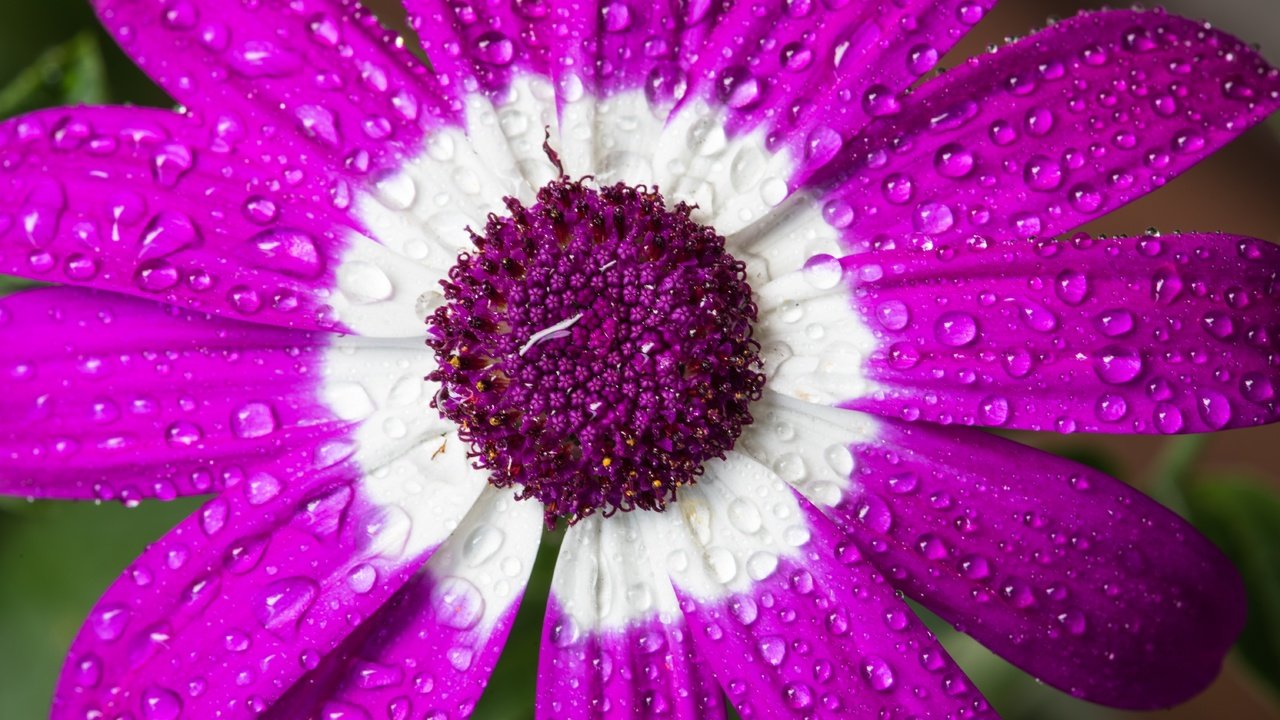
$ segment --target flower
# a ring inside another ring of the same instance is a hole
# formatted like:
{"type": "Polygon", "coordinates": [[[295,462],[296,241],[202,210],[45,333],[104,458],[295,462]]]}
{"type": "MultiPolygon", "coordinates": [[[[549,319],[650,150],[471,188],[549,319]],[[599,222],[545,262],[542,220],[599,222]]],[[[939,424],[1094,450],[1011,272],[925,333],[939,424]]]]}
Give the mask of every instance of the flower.
{"type": "Polygon", "coordinates": [[[460,717],[470,714],[508,634],[545,522],[570,521],[549,601],[539,671],[539,717],[720,717],[726,698],[744,714],[772,717],[991,717],[995,714],[898,594],[916,600],[1043,681],[1105,705],[1160,708],[1194,695],[1214,677],[1245,616],[1242,584],[1223,556],[1179,518],[1107,475],[966,426],[1127,433],[1201,432],[1275,421],[1278,249],[1260,240],[1220,234],[1050,240],[1157,187],[1280,105],[1280,76],[1245,45],[1210,28],[1152,10],[1081,14],[908,90],[989,7],[992,0],[880,3],[604,3],[597,10],[542,0],[464,4],[405,0],[432,66],[429,71],[354,3],[95,0],[104,23],[124,48],[184,109],[62,107],[0,125],[0,271],[63,283],[0,300],[6,391],[0,403],[1,490],[30,497],[135,501],[212,492],[204,507],[147,550],[103,596],[72,646],[53,702],[55,718],[460,717]]]}

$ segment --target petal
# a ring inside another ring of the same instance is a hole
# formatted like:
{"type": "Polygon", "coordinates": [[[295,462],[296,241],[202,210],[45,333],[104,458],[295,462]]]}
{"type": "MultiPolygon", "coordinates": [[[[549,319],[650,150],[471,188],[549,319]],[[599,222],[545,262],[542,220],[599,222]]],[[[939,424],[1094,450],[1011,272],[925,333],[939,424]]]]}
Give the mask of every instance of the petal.
{"type": "Polygon", "coordinates": [[[479,91],[495,99],[511,88],[520,74],[534,74],[550,77],[552,60],[548,52],[549,21],[553,16],[549,3],[542,0],[507,3],[458,4],[444,0],[402,0],[410,27],[417,35],[435,73],[442,78],[441,83],[456,86],[468,92],[479,91]]]}
{"type": "Polygon", "coordinates": [[[465,514],[485,485],[484,477],[471,469],[463,452],[436,453],[423,446],[370,473],[352,461],[313,471],[309,457],[290,457],[228,489],[147,550],[103,596],[73,644],[55,695],[53,717],[177,716],[255,718],[404,584],[465,514]],[[415,501],[397,506],[384,502],[392,484],[415,501]]]}
{"type": "Polygon", "coordinates": [[[1087,700],[1127,708],[1164,708],[1194,696],[1212,681],[1245,620],[1245,600],[1241,581],[1227,559],[1182,519],[1121,482],[1084,466],[972,429],[905,423],[857,413],[810,406],[773,396],[761,407],[761,426],[791,428],[787,433],[759,431],[743,438],[759,461],[771,464],[824,509],[897,588],[1037,678],[1087,700]]]}
{"type": "Polygon", "coordinates": [[[591,516],[569,528],[560,551],[544,623],[540,655],[536,716],[541,720],[569,720],[575,718],[647,718],[659,715],[685,720],[714,720],[725,716],[720,689],[697,658],[670,584],[654,567],[654,547],[647,545],[643,529],[648,523],[641,513],[620,513],[611,517],[591,516]]]}
{"type": "Polygon", "coordinates": [[[322,400],[319,389],[327,339],[321,335],[213,318],[136,299],[72,288],[46,288],[0,298],[0,361],[10,377],[0,401],[0,492],[45,497],[135,501],[142,497],[205,493],[219,490],[231,465],[251,471],[301,449],[313,449],[347,435],[347,424],[336,418],[322,400]]]}
{"type": "Polygon", "coordinates": [[[1280,418],[1274,390],[1280,382],[1280,368],[1275,361],[1280,325],[1280,246],[1239,236],[1194,234],[1157,237],[1094,239],[1081,235],[1068,242],[977,242],[868,253],[845,260],[862,327],[874,328],[876,348],[864,365],[872,389],[845,402],[850,406],[901,418],[1018,428],[1143,433],[1200,432],[1268,423],[1280,418]]]}
{"type": "Polygon", "coordinates": [[[448,267],[404,260],[401,245],[381,246],[361,231],[362,222],[317,194],[327,191],[304,185],[294,189],[292,179],[323,176],[322,167],[306,175],[297,167],[268,167],[256,158],[258,153],[275,155],[275,144],[266,134],[247,137],[243,126],[230,138],[228,126],[170,112],[137,108],[76,108],[41,111],[0,124],[0,271],[40,280],[96,287],[262,323],[316,329],[365,330],[369,334],[421,336],[422,318],[413,307],[420,292],[433,288],[448,267]]]}
{"type": "Polygon", "coordinates": [[[784,2],[784,12],[762,12],[750,3],[734,3],[706,40],[688,71],[689,87],[686,105],[696,97],[724,110],[728,132],[735,135],[759,128],[771,137],[772,151],[786,150],[802,164],[797,180],[824,164],[871,119],[897,111],[900,106],[899,94],[920,76],[934,68],[940,57],[994,6],[995,0],[907,0],[889,5],[874,2],[822,3],[809,0],[784,2]]]}
{"type": "Polygon", "coordinates": [[[700,659],[709,667],[742,715],[782,718],[796,713],[825,718],[909,716],[925,718],[995,717],[994,712],[893,589],[823,515],[766,468],[736,451],[724,462],[707,466],[707,476],[696,485],[684,488],[677,508],[660,516],[665,525],[660,535],[669,550],[667,566],[700,659]]]}
{"type": "Polygon", "coordinates": [[[359,718],[358,708],[376,716],[381,708],[387,718],[407,718],[447,711],[450,717],[468,718],[480,696],[507,639],[532,568],[542,532],[543,512],[539,503],[515,501],[512,492],[487,487],[464,520],[418,573],[339,647],[270,708],[265,717],[275,720],[341,717],[344,710],[359,718]]]}
{"type": "Polygon", "coordinates": [[[139,0],[93,0],[104,26],[139,67],[181,104],[190,108],[209,125],[254,126],[269,122],[281,136],[276,141],[298,155],[320,156],[336,169],[345,163],[352,174],[385,166],[406,150],[417,150],[425,128],[456,120],[456,114],[422,65],[402,47],[402,42],[356,3],[319,0],[285,3],[246,3],[199,0],[163,5],[139,0]]]}
{"type": "Polygon", "coordinates": [[[322,465],[350,456],[376,464],[403,453],[409,445],[443,435],[451,427],[426,407],[435,387],[422,379],[431,363],[418,342],[379,346],[365,340],[237,322],[139,300],[75,288],[45,288],[0,298],[0,365],[10,378],[0,399],[0,492],[26,496],[125,501],[211,492],[299,453],[322,465]]]}
{"type": "Polygon", "coordinates": [[[1159,187],[1280,107],[1280,75],[1255,52],[1232,37],[1157,10],[1087,13],[1059,23],[926,83],[903,106],[903,111],[855,140],[808,185],[841,221],[845,246],[857,250],[889,244],[913,233],[946,241],[974,235],[1021,238],[1056,235],[1104,214],[1159,187]]]}

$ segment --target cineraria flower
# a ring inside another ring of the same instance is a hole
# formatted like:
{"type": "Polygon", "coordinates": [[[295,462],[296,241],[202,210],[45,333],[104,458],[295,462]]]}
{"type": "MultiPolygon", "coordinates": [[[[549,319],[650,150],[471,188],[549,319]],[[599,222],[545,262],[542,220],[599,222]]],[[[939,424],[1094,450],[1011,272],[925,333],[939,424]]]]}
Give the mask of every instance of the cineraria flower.
{"type": "Polygon", "coordinates": [[[1176,704],[1209,684],[1244,621],[1242,583],[1225,559],[1183,520],[1109,476],[968,426],[1125,433],[1203,432],[1276,421],[1277,248],[1263,241],[1222,234],[1096,238],[1061,234],[1158,187],[1280,105],[1280,75],[1238,40],[1160,11],[1083,14],[918,84],[994,0],[870,2],[443,2],[405,0],[431,70],[348,0],[96,0],[104,25],[182,110],[82,106],[37,112],[0,125],[0,271],[60,284],[0,300],[2,490],[27,497],[135,501],[203,493],[214,497],[140,557],[103,596],[72,646],[52,704],[55,718],[462,718],[471,712],[508,634],[545,525],[568,525],[545,616],[537,716],[721,718],[726,700],[750,717],[994,717],[994,713],[904,601],[913,599],[1046,683],[1108,706],[1143,708],[1176,704]]]}

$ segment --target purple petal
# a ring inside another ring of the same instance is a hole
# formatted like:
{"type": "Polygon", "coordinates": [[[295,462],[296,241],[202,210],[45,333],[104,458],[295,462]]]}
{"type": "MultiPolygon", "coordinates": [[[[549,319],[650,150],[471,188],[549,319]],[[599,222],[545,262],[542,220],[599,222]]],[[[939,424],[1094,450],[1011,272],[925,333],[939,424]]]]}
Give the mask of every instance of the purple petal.
{"type": "Polygon", "coordinates": [[[846,146],[841,157],[808,183],[825,200],[830,217],[841,217],[846,246],[856,249],[889,245],[912,233],[947,241],[974,235],[1023,238],[1054,235],[1093,219],[1153,190],[1254,125],[1280,106],[1280,75],[1253,50],[1228,35],[1158,10],[1087,13],[1057,24],[930,81],[902,104],[902,111],[846,146]]]}
{"type": "Polygon", "coordinates": [[[856,458],[855,487],[831,513],[897,587],[1035,677],[1085,699],[1118,707],[1157,708],[1177,704],[1199,693],[1214,679],[1246,616],[1242,583],[1228,560],[1181,518],[1113,478],[1080,465],[974,430],[884,421],[875,437],[857,442],[852,448],[856,458]]]}
{"type": "MultiPolygon", "coordinates": [[[[40,111],[0,125],[0,271],[39,280],[97,287],[233,317],[282,326],[353,331],[368,335],[420,337],[422,319],[413,306],[421,288],[433,288],[445,269],[408,259],[407,232],[396,232],[395,215],[375,201],[390,191],[350,189],[330,200],[329,183],[339,171],[314,160],[292,165],[289,147],[259,129],[226,145],[219,137],[225,126],[165,111],[136,108],[78,108],[40,111]],[[284,167],[263,164],[263,157],[282,160],[284,167]]],[[[437,260],[453,254],[439,250],[437,260]]]]}
{"type": "Polygon", "coordinates": [[[421,64],[358,3],[308,0],[286,3],[251,3],[196,0],[165,4],[127,0],[93,0],[103,24],[125,51],[151,78],[210,127],[238,128],[241,133],[266,123],[281,135],[277,141],[295,150],[294,155],[327,158],[329,164],[357,174],[370,167],[389,166],[400,152],[417,150],[425,128],[459,118],[421,64]]]}
{"type": "MultiPolygon", "coordinates": [[[[504,646],[531,571],[543,528],[542,508],[535,502],[516,502],[510,493],[488,488],[460,526],[425,565],[423,569],[283,697],[264,716],[273,720],[343,717],[342,710],[364,718],[355,709],[363,709],[372,716],[400,719],[445,712],[451,717],[469,717],[504,646]]],[[[371,574],[359,579],[362,584],[373,583],[376,578],[371,574]]]]}
{"type": "Polygon", "coordinates": [[[702,46],[689,70],[690,95],[727,108],[729,132],[740,133],[763,125],[772,139],[803,160],[801,177],[831,160],[843,143],[858,132],[870,119],[896,112],[904,101],[898,96],[919,76],[933,69],[944,53],[993,7],[995,1],[911,0],[890,4],[865,2],[823,3],[816,0],[797,0],[785,3],[783,12],[762,12],[753,3],[734,3],[702,46]]]}
{"type": "Polygon", "coordinates": [[[131,298],[73,288],[50,288],[22,292],[0,300],[0,364],[8,378],[0,403],[0,492],[35,497],[136,501],[140,499],[216,492],[239,475],[251,474],[298,450],[313,451],[345,439],[352,429],[324,402],[321,372],[331,336],[220,319],[131,298]]]}
{"type": "Polygon", "coordinates": [[[431,60],[432,70],[449,84],[465,88],[477,87],[495,98],[508,89],[519,73],[531,73],[550,77],[551,63],[546,46],[551,33],[547,25],[553,16],[549,3],[544,0],[521,0],[517,2],[460,4],[442,0],[403,0],[410,26],[419,37],[423,49],[431,60]]]}
{"type": "Polygon", "coordinates": [[[55,717],[169,716],[255,718],[392,596],[445,538],[483,488],[484,480],[470,470],[461,452],[432,456],[430,448],[422,448],[370,473],[351,460],[316,471],[310,454],[295,454],[236,483],[148,549],[102,597],[73,644],[53,701],[55,717]],[[419,504],[401,506],[386,501],[390,485],[414,488],[419,504]]]}
{"type": "Polygon", "coordinates": [[[929,243],[919,248],[874,252],[845,259],[857,307],[878,345],[865,366],[874,390],[845,403],[850,406],[904,419],[1044,430],[1149,433],[1200,432],[1268,423],[1280,418],[1275,392],[1280,372],[1274,360],[1280,316],[1280,248],[1262,241],[1231,235],[1194,234],[1157,237],[1094,239],[1081,235],[1068,242],[1007,242],[929,243]]]}
{"type": "Polygon", "coordinates": [[[568,529],[559,556],[545,618],[540,655],[536,716],[541,720],[574,720],[604,717],[644,719],[659,716],[683,720],[714,720],[725,716],[720,688],[697,657],[670,583],[654,567],[656,547],[646,546],[642,540],[647,523],[633,514],[619,514],[609,518],[589,517],[568,529]]]}
{"type": "MultiPolygon", "coordinates": [[[[699,657],[717,679],[743,716],[780,717],[800,715],[824,718],[875,717],[995,717],[995,713],[890,585],[828,519],[767,469],[733,453],[723,466],[708,470],[708,478],[683,492],[678,509],[684,517],[685,548],[675,542],[667,564],[699,657]]],[[[667,523],[682,522],[671,511],[667,523]]]]}

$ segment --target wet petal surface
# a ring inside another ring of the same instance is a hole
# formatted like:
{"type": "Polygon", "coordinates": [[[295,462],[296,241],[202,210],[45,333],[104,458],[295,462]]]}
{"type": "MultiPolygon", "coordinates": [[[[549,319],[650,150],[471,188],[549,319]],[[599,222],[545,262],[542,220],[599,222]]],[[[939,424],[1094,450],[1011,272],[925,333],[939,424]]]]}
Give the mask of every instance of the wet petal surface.
{"type": "Polygon", "coordinates": [[[1280,107],[1280,73],[1240,41],[1203,25],[1157,11],[1090,12],[1059,23],[929,81],[903,103],[902,109],[845,146],[840,157],[808,182],[851,251],[893,246],[911,235],[952,242],[977,234],[998,238],[1046,237],[1067,231],[1156,189],[1280,107]]]}
{"type": "Polygon", "coordinates": [[[857,309],[880,342],[865,365],[872,389],[844,404],[903,419],[1041,430],[1144,433],[1202,432],[1269,423],[1280,417],[1274,388],[1280,383],[1276,352],[1280,322],[1280,248],[1264,241],[1232,235],[1191,234],[1097,239],[1081,235],[1068,241],[931,243],[910,250],[875,252],[845,259],[857,309]]]}

